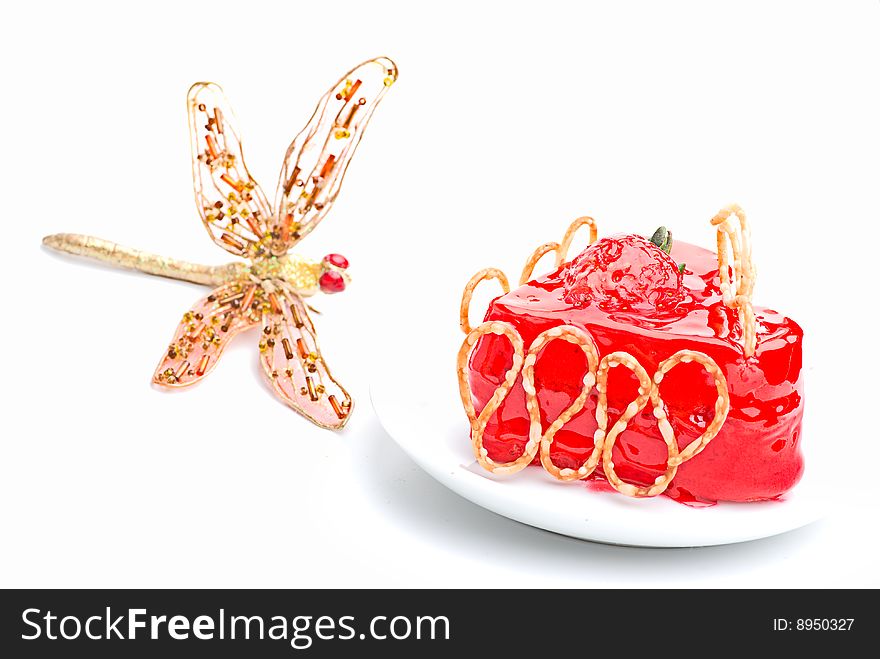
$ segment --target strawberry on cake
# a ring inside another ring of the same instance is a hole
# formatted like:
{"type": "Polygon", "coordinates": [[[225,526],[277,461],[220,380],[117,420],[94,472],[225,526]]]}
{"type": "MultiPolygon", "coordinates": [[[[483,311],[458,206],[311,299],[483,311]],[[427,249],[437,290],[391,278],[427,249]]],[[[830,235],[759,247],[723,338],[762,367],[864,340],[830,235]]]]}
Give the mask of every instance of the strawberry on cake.
{"type": "Polygon", "coordinates": [[[469,418],[474,455],[481,466],[495,473],[514,473],[534,463],[560,481],[583,481],[633,497],[665,496],[694,505],[726,501],[755,501],[777,498],[796,484],[804,470],[800,442],[803,409],[802,330],[794,321],[771,309],[752,305],[754,274],[747,218],[740,208],[732,205],[711,219],[717,233],[717,253],[674,240],[663,226],[649,238],[627,233],[598,239],[592,218],[575,220],[561,243],[548,243],[537,248],[524,268],[519,288],[510,292],[505,275],[496,269],[481,270],[466,286],[461,309],[461,326],[467,335],[457,358],[461,399],[469,418]],[[482,324],[472,329],[467,318],[473,288],[490,277],[499,279],[505,294],[492,301],[482,324]],[[590,228],[590,244],[579,256],[565,262],[574,233],[583,225],[590,228]],[[532,270],[544,254],[556,252],[556,270],[533,279],[532,270]]]}

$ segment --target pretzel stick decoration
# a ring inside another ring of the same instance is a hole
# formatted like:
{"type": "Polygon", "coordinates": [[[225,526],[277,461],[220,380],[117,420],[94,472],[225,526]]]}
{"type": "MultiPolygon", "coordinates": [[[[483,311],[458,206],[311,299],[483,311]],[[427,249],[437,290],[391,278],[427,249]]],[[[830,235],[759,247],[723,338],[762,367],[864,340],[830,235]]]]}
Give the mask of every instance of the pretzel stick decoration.
{"type": "Polygon", "coordinates": [[[523,454],[514,461],[499,463],[489,458],[487,450],[483,447],[482,438],[489,420],[505,399],[516,382],[524,362],[523,340],[515,328],[507,322],[491,321],[482,324],[472,330],[465,339],[458,353],[457,368],[459,387],[462,402],[471,424],[471,432],[474,455],[479,464],[489,471],[496,473],[514,473],[521,470],[531,462],[538,450],[538,442],[530,438],[525,445],[523,454]],[[480,338],[488,334],[504,335],[508,338],[513,348],[512,364],[504,376],[504,380],[497,388],[481,412],[477,414],[474,405],[468,375],[468,362],[471,354],[480,338]]]}
{"type": "Polygon", "coordinates": [[[486,268],[476,273],[469,281],[465,287],[462,297],[460,308],[460,327],[465,334],[469,334],[472,330],[469,319],[469,312],[470,304],[474,291],[482,281],[492,279],[498,279],[504,293],[505,294],[509,293],[510,287],[507,278],[503,272],[495,268],[486,268]]]}
{"type": "Polygon", "coordinates": [[[649,487],[640,487],[622,481],[615,471],[612,456],[612,450],[617,438],[626,428],[630,420],[644,408],[650,399],[653,382],[649,375],[636,358],[625,352],[619,351],[605,355],[600,364],[597,379],[597,388],[599,392],[599,399],[596,416],[598,425],[596,442],[602,443],[602,459],[604,472],[609,483],[620,493],[633,497],[646,497],[655,496],[665,490],[677,468],[670,465],[671,461],[678,453],[677,445],[664,436],[667,447],[667,470],[649,487]],[[638,397],[630,403],[606,435],[608,421],[607,394],[607,383],[610,369],[622,365],[632,371],[639,381],[638,397]]]}
{"type": "Polygon", "coordinates": [[[600,364],[597,382],[600,399],[597,408],[598,436],[607,426],[607,379],[609,369],[619,364],[627,366],[639,380],[638,398],[631,402],[604,439],[602,458],[604,472],[609,483],[617,490],[625,495],[638,498],[655,496],[665,491],[671,483],[680,465],[699,454],[718,433],[726,420],[729,410],[729,397],[726,379],[715,361],[703,352],[680,350],[659,364],[654,376],[650,378],[645,370],[633,356],[625,352],[617,352],[607,355],[600,364]],[[698,362],[713,379],[717,392],[714,417],[701,436],[692,441],[680,453],[676,436],[667,416],[664,402],[660,396],[659,387],[665,375],[679,363],[698,362]],[[667,447],[667,467],[663,474],[657,477],[653,485],[640,487],[622,481],[614,469],[612,450],[617,438],[627,426],[629,421],[645,407],[648,401],[651,402],[661,435],[667,447]]]}
{"type": "MultiPolygon", "coordinates": [[[[520,285],[524,284],[532,275],[535,265],[545,254],[556,251],[556,268],[563,264],[576,232],[583,226],[590,226],[590,245],[597,240],[597,228],[594,218],[587,216],[576,218],[569,226],[561,243],[552,242],[546,243],[538,247],[529,258],[521,274],[520,285]]],[[[497,278],[505,295],[510,292],[510,287],[506,275],[500,270],[496,268],[486,268],[479,271],[469,280],[464,289],[460,306],[460,326],[464,334],[469,334],[473,329],[470,324],[469,315],[470,304],[475,290],[482,281],[497,278]]]]}
{"type": "Polygon", "coordinates": [[[667,442],[677,443],[672,429],[659,394],[659,387],[665,375],[680,363],[698,362],[713,380],[717,393],[713,419],[701,436],[689,443],[673,462],[677,466],[699,454],[717,434],[726,420],[729,410],[729,394],[726,378],[717,363],[705,353],[688,350],[680,350],[673,355],[660,363],[654,377],[650,397],[661,434],[667,442]]]}
{"type": "Polygon", "coordinates": [[[598,351],[590,334],[579,328],[567,324],[546,330],[537,336],[526,355],[523,368],[523,386],[527,396],[527,407],[530,418],[530,438],[534,441],[540,441],[540,456],[541,462],[546,471],[559,480],[568,481],[584,478],[594,471],[599,461],[601,450],[601,443],[597,443],[585,462],[576,470],[569,468],[560,469],[551,460],[550,451],[555,435],[568,421],[582,410],[592,389],[596,382],[596,372],[599,362],[598,351]],[[569,407],[561,413],[542,435],[542,428],[534,378],[534,369],[539,353],[551,342],[557,339],[562,339],[580,347],[587,357],[588,369],[583,379],[581,393],[569,407]]]}
{"type": "Polygon", "coordinates": [[[533,251],[523,268],[520,279],[519,284],[523,285],[531,278],[535,267],[540,259],[546,254],[552,251],[556,251],[555,267],[559,268],[565,262],[574,237],[579,229],[584,226],[589,226],[590,230],[589,244],[596,242],[598,236],[596,222],[592,217],[583,216],[574,220],[569,226],[560,243],[550,242],[541,245],[533,251]]]}
{"type": "Polygon", "coordinates": [[[756,321],[752,303],[752,297],[756,274],[751,251],[751,234],[745,213],[739,206],[734,204],[723,209],[711,219],[711,223],[717,229],[717,249],[722,298],[725,305],[738,311],[740,324],[743,329],[743,344],[745,357],[750,357],[754,354],[756,346],[756,321]],[[731,216],[735,216],[739,223],[738,227],[730,220],[731,216]],[[731,253],[733,261],[732,269],[729,258],[731,253]]]}
{"type": "Polygon", "coordinates": [[[597,241],[598,235],[596,222],[591,216],[583,216],[574,220],[569,226],[558,249],[557,253],[556,268],[560,266],[566,261],[568,253],[574,237],[579,229],[584,226],[588,226],[590,231],[589,246],[597,241]]]}
{"type": "Polygon", "coordinates": [[[497,474],[515,473],[526,467],[540,450],[541,464],[548,473],[561,482],[587,478],[597,467],[600,457],[606,479],[619,493],[636,498],[654,497],[665,491],[671,483],[680,465],[702,452],[725,423],[729,410],[729,395],[726,379],[717,364],[710,356],[697,351],[681,350],[661,362],[652,378],[632,354],[622,351],[612,352],[599,360],[595,343],[588,331],[570,325],[556,326],[538,335],[524,356],[522,337],[511,324],[499,321],[489,321],[472,330],[465,339],[459,351],[457,365],[460,395],[471,425],[472,443],[476,459],[483,468],[497,474]],[[713,379],[718,394],[714,408],[715,414],[703,433],[680,451],[659,390],[663,377],[679,363],[698,362],[713,379]],[[552,340],[562,339],[580,347],[587,357],[588,368],[580,395],[543,433],[533,369],[541,352],[552,340]],[[639,486],[623,481],[616,472],[612,456],[613,447],[632,419],[644,409],[650,401],[661,435],[667,448],[666,470],[650,486],[639,486]],[[504,401],[521,373],[530,423],[528,440],[520,457],[510,462],[498,463],[489,458],[482,441],[488,421],[504,401]],[[476,414],[468,377],[468,361],[480,338],[487,334],[505,335],[510,342],[514,352],[511,366],[482,411],[476,414]],[[556,433],[582,410],[594,385],[599,394],[595,416],[598,427],[594,435],[594,447],[587,459],[577,470],[557,467],[551,460],[550,451],[556,433]],[[608,430],[608,409],[607,386],[610,369],[623,365],[631,370],[639,382],[638,397],[630,402],[612,427],[608,430]]]}
{"type": "Polygon", "coordinates": [[[543,244],[536,248],[526,261],[520,276],[519,285],[525,284],[531,277],[535,267],[540,259],[549,252],[556,252],[557,256],[555,260],[559,261],[559,256],[560,244],[556,242],[549,242],[543,244]]]}

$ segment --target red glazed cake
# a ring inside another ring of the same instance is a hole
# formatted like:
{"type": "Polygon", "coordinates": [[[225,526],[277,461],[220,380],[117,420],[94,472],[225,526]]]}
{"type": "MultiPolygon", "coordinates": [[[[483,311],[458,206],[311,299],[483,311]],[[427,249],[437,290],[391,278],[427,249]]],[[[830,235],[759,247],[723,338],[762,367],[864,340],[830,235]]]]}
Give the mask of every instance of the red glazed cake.
{"type": "Polygon", "coordinates": [[[650,240],[634,235],[618,235],[596,240],[595,224],[587,217],[572,225],[563,243],[540,246],[527,265],[521,286],[493,300],[480,327],[471,329],[466,318],[471,292],[480,280],[496,276],[508,290],[504,275],[494,270],[481,271],[468,285],[462,307],[462,326],[468,334],[458,358],[462,400],[470,418],[475,456],[483,467],[499,473],[516,472],[530,464],[541,465],[560,481],[584,481],[637,498],[664,494],[683,503],[704,504],[720,501],[755,501],[777,498],[795,485],[804,471],[800,440],[803,409],[802,330],[794,321],[773,310],[750,304],[754,278],[746,219],[738,207],[730,207],[712,219],[718,233],[718,253],[677,241],[661,228],[650,240]],[[591,225],[591,246],[569,262],[564,259],[574,231],[582,224],[591,225]],[[541,255],[556,250],[557,270],[532,280],[530,271],[541,255]]]}

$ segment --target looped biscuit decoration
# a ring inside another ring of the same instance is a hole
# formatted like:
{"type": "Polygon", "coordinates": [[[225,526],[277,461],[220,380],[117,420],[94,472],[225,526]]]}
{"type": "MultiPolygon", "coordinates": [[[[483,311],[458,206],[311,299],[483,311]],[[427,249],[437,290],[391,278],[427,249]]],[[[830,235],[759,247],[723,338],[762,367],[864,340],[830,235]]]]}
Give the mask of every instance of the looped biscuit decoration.
{"type": "Polygon", "coordinates": [[[597,226],[594,219],[588,216],[583,216],[574,220],[567,229],[561,242],[548,242],[537,247],[529,257],[523,268],[520,279],[519,284],[523,285],[532,277],[535,267],[542,257],[551,252],[556,252],[555,267],[558,268],[566,261],[569,249],[577,232],[581,227],[586,226],[590,228],[589,245],[597,241],[597,226]]]}
{"type": "Polygon", "coordinates": [[[601,447],[595,447],[586,461],[576,470],[569,468],[560,469],[551,461],[550,450],[556,433],[572,418],[582,410],[591,391],[596,382],[596,369],[599,361],[598,352],[591,335],[583,330],[574,326],[564,325],[547,330],[538,335],[531,345],[525,360],[523,370],[523,384],[527,397],[527,407],[530,418],[530,439],[540,442],[540,460],[545,469],[558,480],[566,481],[584,478],[594,471],[598,463],[601,447]],[[578,346],[586,354],[588,369],[582,381],[582,389],[575,401],[552,422],[545,433],[541,434],[542,428],[534,378],[534,369],[538,356],[548,344],[557,339],[561,339],[578,346]]]}
{"type": "Polygon", "coordinates": [[[745,213],[739,206],[734,204],[723,209],[711,219],[711,224],[716,227],[719,274],[723,302],[728,307],[737,310],[743,333],[743,345],[745,357],[751,357],[756,351],[756,320],[752,304],[752,298],[756,274],[755,268],[752,258],[750,230],[745,213]],[[738,226],[731,221],[732,216],[738,218],[738,226]],[[729,263],[732,255],[733,264],[729,263]]]}
{"type": "MultiPolygon", "coordinates": [[[[555,264],[557,268],[564,263],[571,244],[577,232],[581,227],[586,226],[590,228],[590,245],[597,240],[597,228],[595,220],[587,215],[576,219],[571,223],[565,233],[561,243],[553,242],[546,243],[536,248],[527,261],[522,271],[519,284],[524,284],[532,275],[535,267],[540,259],[549,252],[556,252],[555,264]]],[[[509,293],[510,289],[508,279],[502,271],[496,268],[486,268],[479,271],[469,280],[464,289],[460,306],[460,326],[463,332],[467,335],[472,329],[469,318],[470,305],[474,292],[480,283],[485,280],[494,279],[498,280],[505,294],[509,293]]]]}
{"type": "Polygon", "coordinates": [[[710,441],[720,430],[726,419],[730,405],[727,381],[718,365],[707,354],[690,350],[680,350],[660,363],[653,379],[651,398],[660,431],[667,443],[675,443],[674,432],[663,408],[659,393],[659,388],[664,376],[680,363],[698,362],[712,378],[717,392],[713,418],[702,435],[688,444],[674,461],[676,466],[694,457],[704,450],[710,441]]]}
{"type": "Polygon", "coordinates": [[[522,338],[511,324],[492,320],[475,328],[466,337],[458,354],[457,366],[460,395],[471,425],[472,442],[475,456],[481,466],[494,474],[508,474],[520,471],[533,461],[539,450],[542,467],[557,480],[566,481],[584,479],[594,472],[601,458],[605,478],[619,493],[636,498],[657,496],[666,490],[675,476],[680,465],[702,452],[723,426],[729,410],[729,397],[726,380],[716,362],[707,354],[683,349],[661,362],[653,378],[634,356],[624,351],[612,352],[599,360],[597,348],[589,332],[573,326],[558,326],[542,332],[524,355],[522,338]],[[713,379],[718,394],[714,408],[714,417],[701,435],[680,452],[677,439],[667,416],[664,402],[658,390],[664,376],[679,363],[699,363],[713,379]],[[540,354],[549,343],[559,338],[579,346],[585,352],[588,367],[582,382],[582,390],[574,402],[543,430],[534,378],[534,368],[540,354]],[[612,455],[613,447],[631,419],[644,409],[650,401],[661,435],[667,447],[666,469],[650,486],[639,486],[623,481],[615,471],[612,455]],[[528,440],[520,457],[513,461],[498,463],[489,457],[482,441],[488,422],[509,394],[521,373],[530,423],[528,440]],[[512,363],[490,399],[479,414],[475,410],[468,378],[468,362],[480,339],[487,334],[505,335],[513,347],[512,363]],[[551,461],[550,452],[554,437],[584,406],[594,386],[599,393],[595,416],[598,427],[594,437],[594,448],[579,469],[559,468],[551,461]],[[639,380],[638,397],[629,403],[612,427],[608,430],[608,371],[618,366],[626,366],[639,380]]]}
{"type": "Polygon", "coordinates": [[[519,285],[525,284],[532,276],[535,267],[542,257],[551,252],[557,253],[556,261],[558,262],[560,258],[560,244],[556,242],[548,242],[537,247],[529,257],[523,268],[519,281],[519,285]]]}
{"type": "Polygon", "coordinates": [[[520,458],[506,463],[498,463],[489,458],[487,450],[483,447],[482,440],[488,421],[506,398],[513,387],[522,369],[524,361],[523,340],[515,328],[506,322],[491,321],[482,324],[470,331],[459,351],[457,360],[459,388],[462,402],[471,424],[471,435],[475,457],[481,466],[494,473],[514,473],[526,467],[532,460],[538,448],[538,442],[529,439],[520,458]],[[489,334],[503,335],[507,337],[513,348],[512,362],[501,383],[483,409],[478,415],[475,409],[467,372],[468,361],[480,338],[489,334]]]}
{"type": "Polygon", "coordinates": [[[474,292],[480,283],[486,280],[494,279],[498,280],[505,294],[510,291],[509,283],[505,274],[501,271],[495,268],[485,268],[477,273],[470,279],[465,288],[463,294],[460,307],[460,326],[463,332],[467,334],[472,330],[469,319],[469,313],[471,300],[474,292]]]}
{"type": "Polygon", "coordinates": [[[612,450],[618,437],[626,428],[630,420],[644,408],[650,398],[653,385],[652,379],[635,357],[626,352],[618,351],[605,356],[600,363],[597,381],[599,396],[596,416],[598,427],[595,441],[602,446],[602,455],[603,469],[608,482],[618,491],[628,496],[637,497],[648,497],[657,495],[666,489],[675,471],[670,463],[678,454],[677,446],[664,437],[667,445],[667,471],[649,487],[639,487],[621,480],[614,469],[612,458],[612,450]],[[607,386],[610,369],[623,365],[631,371],[639,379],[638,397],[628,404],[623,413],[608,432],[608,419],[607,386]]]}
{"type": "Polygon", "coordinates": [[[585,226],[589,227],[590,234],[588,244],[592,244],[596,242],[598,237],[598,230],[594,218],[587,216],[583,216],[574,220],[567,229],[557,251],[556,268],[560,267],[566,260],[572,243],[575,236],[580,229],[585,226]]]}

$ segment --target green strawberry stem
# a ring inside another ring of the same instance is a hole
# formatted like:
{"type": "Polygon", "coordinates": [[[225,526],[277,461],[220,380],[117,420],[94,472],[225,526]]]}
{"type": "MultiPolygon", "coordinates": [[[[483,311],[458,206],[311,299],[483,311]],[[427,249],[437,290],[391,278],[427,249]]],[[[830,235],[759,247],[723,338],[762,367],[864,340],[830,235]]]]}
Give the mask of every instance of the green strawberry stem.
{"type": "Polygon", "coordinates": [[[664,226],[660,226],[654,233],[650,239],[651,242],[668,254],[670,253],[672,245],[672,232],[664,226]]]}
{"type": "MultiPolygon", "coordinates": [[[[672,232],[664,226],[660,226],[654,233],[650,239],[651,242],[668,254],[671,254],[672,240],[672,232]]],[[[684,272],[686,264],[682,263],[678,265],[678,271],[680,274],[684,272]]]]}

